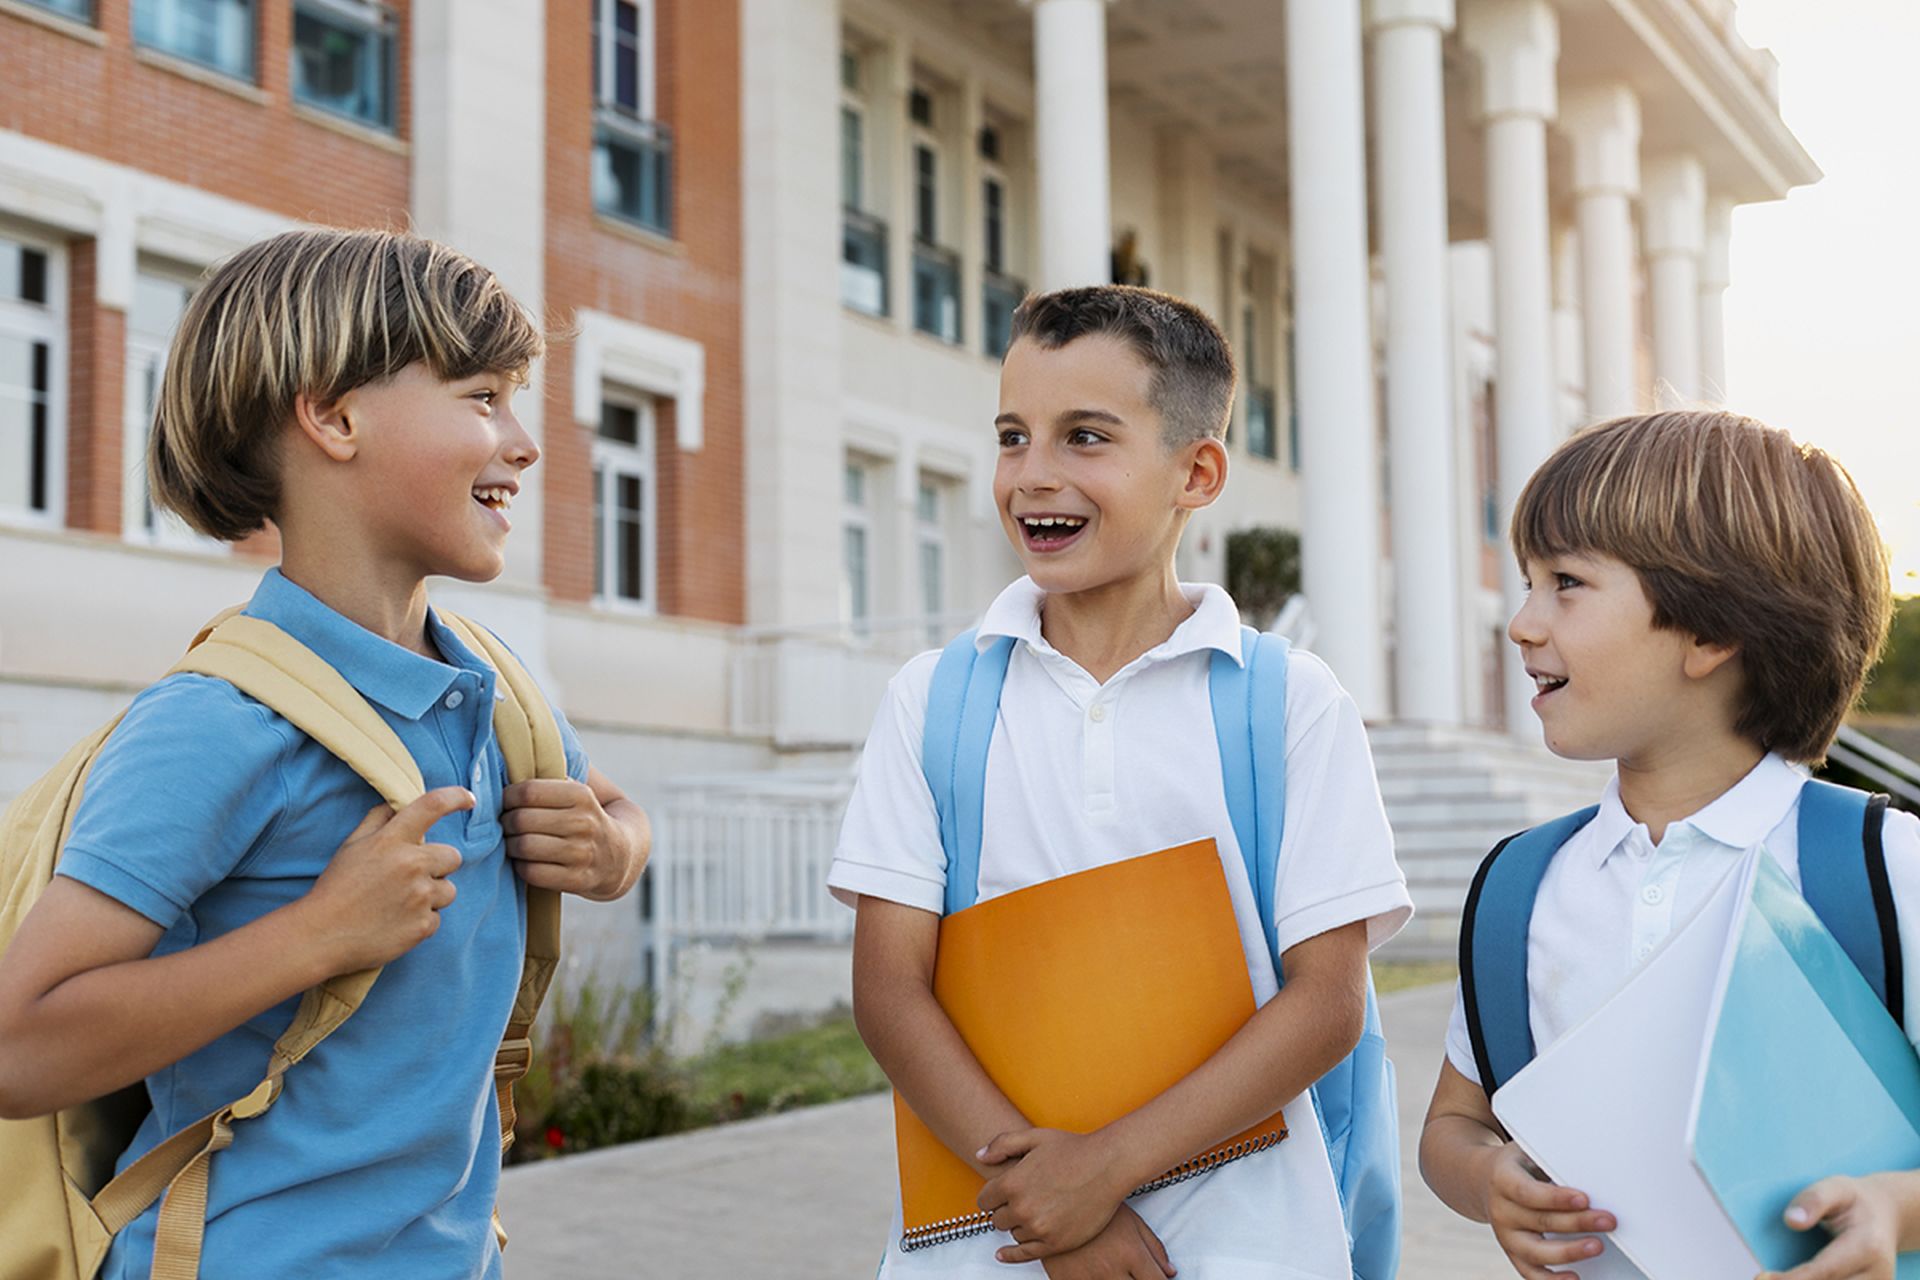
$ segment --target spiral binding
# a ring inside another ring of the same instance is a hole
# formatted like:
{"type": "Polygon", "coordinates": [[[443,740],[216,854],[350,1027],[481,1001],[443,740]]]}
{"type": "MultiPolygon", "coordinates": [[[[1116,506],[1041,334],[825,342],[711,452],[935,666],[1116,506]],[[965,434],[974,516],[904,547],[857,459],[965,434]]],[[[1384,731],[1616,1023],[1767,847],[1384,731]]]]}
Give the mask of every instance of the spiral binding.
{"type": "MultiPolygon", "coordinates": [[[[1221,1147],[1175,1167],[1131,1192],[1129,1198],[1173,1186],[1199,1176],[1223,1165],[1270,1148],[1288,1136],[1288,1130],[1283,1128],[1221,1147]]],[[[906,1230],[900,1243],[904,1253],[981,1234],[992,1229],[992,1215],[984,1210],[943,1220],[906,1230]]]]}

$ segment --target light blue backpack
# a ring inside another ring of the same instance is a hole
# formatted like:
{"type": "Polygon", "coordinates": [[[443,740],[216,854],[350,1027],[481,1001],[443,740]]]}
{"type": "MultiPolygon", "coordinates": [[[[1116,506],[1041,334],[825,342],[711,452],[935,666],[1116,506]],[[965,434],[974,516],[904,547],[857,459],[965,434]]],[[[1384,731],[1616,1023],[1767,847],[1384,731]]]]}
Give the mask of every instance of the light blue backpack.
{"type": "MultiPolygon", "coordinates": [[[[1229,814],[1255,895],[1276,971],[1284,983],[1277,943],[1274,893],[1284,820],[1287,640],[1243,628],[1244,666],[1220,651],[1212,655],[1210,691],[1229,814]]],[[[1355,1050],[1311,1088],[1341,1201],[1356,1280],[1393,1280],[1400,1247],[1401,1185],[1395,1078],[1385,1047],[1370,971],[1364,1032],[1355,1050]]],[[[971,906],[977,897],[987,759],[1013,641],[1001,636],[981,650],[971,629],[945,647],[933,677],[923,736],[923,769],[936,805],[947,863],[945,914],[971,906]]]]}
{"type": "MultiPolygon", "coordinates": [[[[1598,814],[1595,805],[1510,837],[1494,847],[1480,866],[1465,901],[1460,940],[1460,966],[1463,1005],[1477,1070],[1488,1097],[1536,1056],[1529,1015],[1527,946],[1531,915],[1547,866],[1564,843],[1598,814]]],[[[1897,1023],[1904,1024],[1904,979],[1895,905],[1886,868],[1881,832],[1890,798],[1816,780],[1804,784],[1797,827],[1802,895],[1845,951],[1897,1023]]]]}

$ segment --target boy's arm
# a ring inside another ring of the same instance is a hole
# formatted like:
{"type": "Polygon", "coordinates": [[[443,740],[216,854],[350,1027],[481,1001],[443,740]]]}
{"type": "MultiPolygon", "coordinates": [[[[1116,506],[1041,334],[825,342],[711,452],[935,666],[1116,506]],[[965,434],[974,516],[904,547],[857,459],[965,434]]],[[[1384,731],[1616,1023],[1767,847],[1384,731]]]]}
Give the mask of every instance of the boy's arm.
{"type": "Polygon", "coordinates": [[[855,1024],[869,1050],[894,1087],[941,1142],[968,1162],[984,1178],[997,1172],[979,1159],[976,1153],[993,1134],[1026,1127],[1026,1119],[986,1075],[934,997],[932,984],[940,918],[934,913],[864,894],[857,904],[853,965],[853,996],[855,1024]]]}
{"type": "Polygon", "coordinates": [[[507,837],[507,851],[522,879],[536,887],[571,893],[596,901],[612,901],[632,890],[649,858],[653,834],[647,813],[597,768],[589,768],[584,782],[571,780],[535,780],[506,786],[502,794],[502,825],[507,837]]]}
{"type": "Polygon", "coordinates": [[[191,1054],[247,1020],[334,975],[388,963],[438,929],[438,909],[453,901],[454,887],[443,878],[459,866],[459,854],[448,846],[424,843],[425,832],[437,819],[473,804],[470,792],[442,787],[396,813],[382,803],[354,831],[307,895],[232,932],[169,956],[149,958],[164,929],[107,895],[64,876],[56,876],[28,914],[0,961],[0,1118],[17,1119],[48,1113],[117,1090],[191,1054]]]}
{"type": "Polygon", "coordinates": [[[1078,1243],[1102,1226],[1120,1200],[1141,1185],[1263,1119],[1300,1094],[1354,1049],[1364,1025],[1367,922],[1356,921],[1300,942],[1284,953],[1287,985],[1201,1066],[1141,1108],[1084,1137],[1050,1129],[1000,1134],[984,1151],[1000,1175],[982,1191],[981,1206],[994,1210],[996,1227],[1017,1230],[1024,1243],[999,1252],[1002,1263],[1042,1258],[1078,1243]],[[1009,1171],[1002,1163],[1017,1156],[1020,1162],[1009,1171]]]}
{"type": "Polygon", "coordinates": [[[1496,1238],[1517,1271],[1529,1280],[1548,1280],[1559,1273],[1547,1269],[1599,1255],[1603,1244],[1592,1237],[1547,1240],[1546,1234],[1570,1235],[1613,1230],[1617,1224],[1611,1213],[1591,1210],[1586,1194],[1547,1182],[1516,1144],[1507,1139],[1482,1088],[1444,1060],[1420,1139],[1419,1161],[1423,1179],[1442,1201],[1467,1219],[1491,1224],[1496,1238]]]}

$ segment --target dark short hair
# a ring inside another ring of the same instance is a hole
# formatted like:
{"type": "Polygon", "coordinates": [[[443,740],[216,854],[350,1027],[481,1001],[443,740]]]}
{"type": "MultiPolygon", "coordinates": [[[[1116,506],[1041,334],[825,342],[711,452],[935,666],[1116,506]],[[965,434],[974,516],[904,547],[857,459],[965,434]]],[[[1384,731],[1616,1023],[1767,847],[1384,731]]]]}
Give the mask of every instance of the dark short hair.
{"type": "Polygon", "coordinates": [[[1225,437],[1237,373],[1228,341],[1214,321],[1195,305],[1168,294],[1135,286],[1105,285],[1070,288],[1027,297],[1012,314],[1010,343],[1026,338],[1046,349],[1056,349],[1087,335],[1108,335],[1123,341],[1151,370],[1149,402],[1162,418],[1166,442],[1170,447],[1209,437],[1225,437]]]}
{"type": "Polygon", "coordinates": [[[1675,411],[1621,418],[1591,426],[1563,443],[1532,476],[1515,506],[1512,546],[1521,563],[1583,552],[1609,556],[1634,568],[1653,606],[1653,625],[1739,649],[1745,682],[1734,731],[1792,761],[1822,760],[1884,644],[1892,610],[1888,561],[1874,521],[1850,476],[1830,455],[1750,418],[1720,411],[1675,411]]]}
{"type": "Polygon", "coordinates": [[[186,309],[168,357],[149,443],[148,471],[153,500],[211,538],[238,541],[275,516],[280,500],[280,442],[299,394],[328,401],[359,386],[387,379],[418,360],[445,382],[490,372],[521,377],[545,349],[542,328],[486,268],[444,245],[401,231],[318,227],[289,231],[249,246],[212,269],[186,309]]]}

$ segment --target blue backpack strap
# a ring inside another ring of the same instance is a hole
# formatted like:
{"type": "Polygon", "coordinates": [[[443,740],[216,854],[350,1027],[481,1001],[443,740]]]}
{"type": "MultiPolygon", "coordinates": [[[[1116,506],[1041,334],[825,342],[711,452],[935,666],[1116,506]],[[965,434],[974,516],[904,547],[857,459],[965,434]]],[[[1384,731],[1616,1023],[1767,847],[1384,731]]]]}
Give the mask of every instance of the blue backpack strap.
{"type": "Polygon", "coordinates": [[[1882,831],[1889,798],[1811,779],[1801,791],[1798,830],[1802,895],[1841,945],[1897,1023],[1904,1027],[1904,979],[1895,905],[1886,868],[1882,831]]]}
{"type": "Polygon", "coordinates": [[[1286,681],[1289,645],[1285,638],[1242,627],[1242,662],[1217,649],[1211,656],[1209,686],[1229,817],[1246,866],[1277,977],[1280,973],[1274,893],[1279,853],[1284,830],[1286,681]]]}
{"type": "Polygon", "coordinates": [[[970,630],[952,640],[941,653],[930,689],[922,742],[922,767],[939,816],[941,840],[947,859],[945,914],[971,907],[977,896],[987,758],[1013,642],[1010,637],[997,637],[983,650],[977,644],[977,630],[970,630]]]}
{"type": "Polygon", "coordinates": [[[1465,1015],[1481,1084],[1489,1096],[1534,1058],[1535,1048],[1530,1028],[1527,980],[1527,939],[1534,903],[1548,864],[1565,841],[1598,813],[1596,805],[1502,840],[1484,859],[1470,887],[1462,913],[1459,961],[1465,1015]]]}

